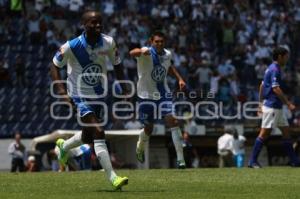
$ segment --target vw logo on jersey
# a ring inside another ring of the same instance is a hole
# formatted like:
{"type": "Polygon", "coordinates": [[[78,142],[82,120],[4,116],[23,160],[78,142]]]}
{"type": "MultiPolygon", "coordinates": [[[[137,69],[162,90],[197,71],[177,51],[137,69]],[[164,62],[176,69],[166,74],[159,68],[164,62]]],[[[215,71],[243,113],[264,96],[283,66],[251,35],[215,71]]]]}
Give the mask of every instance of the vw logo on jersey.
{"type": "Polygon", "coordinates": [[[101,65],[93,63],[88,65],[83,69],[82,74],[82,78],[83,82],[90,86],[95,86],[99,84],[101,76],[100,74],[102,73],[102,69],[101,65]]]}
{"type": "Polygon", "coordinates": [[[157,67],[156,65],[152,71],[151,75],[152,79],[156,82],[162,82],[164,79],[166,75],[166,70],[163,66],[159,65],[157,65],[157,67]]]}

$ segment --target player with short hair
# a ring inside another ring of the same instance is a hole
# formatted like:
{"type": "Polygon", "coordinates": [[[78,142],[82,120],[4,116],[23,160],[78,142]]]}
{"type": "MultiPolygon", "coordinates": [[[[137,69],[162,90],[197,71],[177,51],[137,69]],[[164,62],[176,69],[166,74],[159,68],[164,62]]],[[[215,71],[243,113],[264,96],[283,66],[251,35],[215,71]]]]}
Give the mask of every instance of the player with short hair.
{"type": "Polygon", "coordinates": [[[84,32],[78,37],[63,44],[52,60],[54,64],[51,67],[51,74],[53,81],[57,80],[61,80],[59,69],[67,64],[67,71],[68,75],[67,82],[67,93],[62,83],[56,83],[57,92],[63,96],[66,102],[77,107],[81,123],[83,127],[81,133],[76,134],[68,140],[58,139],[57,144],[59,151],[58,157],[61,164],[65,164],[67,160],[67,153],[70,149],[78,146],[84,143],[94,143],[94,149],[102,167],[105,171],[110,181],[115,189],[119,189],[128,183],[128,178],[117,176],[112,167],[110,158],[105,141],[105,134],[103,129],[99,124],[102,119],[100,115],[102,109],[99,103],[103,101],[105,90],[106,77],[107,71],[106,60],[107,56],[115,68],[117,79],[124,79],[123,70],[121,66],[121,61],[117,51],[116,45],[112,37],[101,33],[101,23],[102,18],[100,13],[96,11],[86,11],[82,17],[82,23],[84,27],[84,32]]]}
{"type": "Polygon", "coordinates": [[[293,148],[292,143],[289,132],[289,125],[282,108],[283,104],[286,104],[291,111],[295,110],[295,105],[287,99],[281,88],[282,84],[281,69],[286,65],[289,56],[289,52],[286,48],[278,47],[273,50],[273,63],[267,68],[265,72],[263,81],[260,86],[259,93],[259,114],[263,113],[262,114],[262,121],[260,133],[256,139],[248,167],[253,168],[259,168],[261,167],[257,160],[257,159],[265,141],[269,136],[272,130],[277,127],[281,130],[283,138],[283,145],[287,154],[290,159],[291,166],[299,166],[300,162],[293,148]]]}
{"type": "Polygon", "coordinates": [[[130,51],[130,55],[137,59],[138,80],[137,85],[137,95],[138,95],[140,104],[139,109],[139,118],[145,127],[139,136],[136,152],[137,158],[142,164],[145,161],[144,148],[145,143],[148,142],[150,136],[153,130],[153,124],[155,120],[161,118],[156,118],[157,114],[161,113],[161,115],[164,119],[167,127],[171,129],[172,138],[177,155],[177,168],[185,168],[186,166],[183,155],[183,151],[182,134],[177,121],[172,115],[172,99],[170,94],[170,90],[167,84],[167,74],[174,75],[178,81],[180,90],[184,88],[186,84],[175,68],[176,67],[171,66],[171,61],[172,55],[170,51],[164,48],[165,42],[165,35],[159,31],[155,31],[151,36],[150,40],[151,46],[149,47],[136,48],[130,51]]]}

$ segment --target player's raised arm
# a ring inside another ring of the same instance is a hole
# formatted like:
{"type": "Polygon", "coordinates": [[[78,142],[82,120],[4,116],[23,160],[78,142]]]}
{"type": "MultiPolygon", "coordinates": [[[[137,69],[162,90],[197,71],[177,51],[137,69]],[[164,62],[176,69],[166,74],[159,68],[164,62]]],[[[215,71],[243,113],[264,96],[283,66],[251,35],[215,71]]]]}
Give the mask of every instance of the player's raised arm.
{"type": "Polygon", "coordinates": [[[142,55],[146,56],[150,55],[150,49],[145,47],[143,48],[135,48],[129,52],[130,55],[134,57],[140,57],[142,55]]]}
{"type": "Polygon", "coordinates": [[[182,90],[186,85],[185,81],[183,79],[174,66],[171,66],[168,71],[168,74],[175,77],[177,80],[179,85],[179,89],[182,90]]]}

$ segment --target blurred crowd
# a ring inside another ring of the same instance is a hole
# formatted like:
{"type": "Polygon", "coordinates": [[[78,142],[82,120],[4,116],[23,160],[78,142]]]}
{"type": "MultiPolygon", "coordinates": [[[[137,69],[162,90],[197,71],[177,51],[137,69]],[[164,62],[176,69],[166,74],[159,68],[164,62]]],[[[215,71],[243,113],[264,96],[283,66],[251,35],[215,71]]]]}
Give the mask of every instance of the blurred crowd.
{"type": "MultiPolygon", "coordinates": [[[[74,37],[81,33],[82,29],[80,22],[80,17],[83,11],[90,9],[100,10],[103,15],[103,32],[115,38],[127,76],[133,81],[137,80],[136,64],[134,59],[130,58],[128,53],[131,48],[147,45],[147,40],[152,30],[159,29],[167,34],[167,41],[166,45],[173,53],[173,59],[174,65],[187,82],[188,89],[198,93],[196,101],[206,100],[206,92],[214,93],[214,100],[224,102],[224,108],[228,107],[227,114],[234,114],[236,102],[258,101],[258,86],[263,77],[265,68],[271,63],[271,55],[273,47],[280,45],[287,47],[290,51],[290,60],[283,72],[284,89],[294,103],[300,106],[300,95],[298,87],[300,83],[300,61],[299,57],[300,47],[300,3],[296,0],[102,0],[29,0],[25,1],[19,0],[0,0],[0,44],[10,44],[12,38],[17,38],[21,35],[23,40],[33,45],[47,45],[47,54],[52,55],[66,40],[74,37]]],[[[18,58],[11,61],[0,55],[0,85],[9,82],[10,77],[7,68],[14,67],[21,85],[26,85],[26,80],[21,76],[23,68],[18,66],[18,58]]],[[[300,125],[300,112],[291,113],[287,111],[291,124],[300,125]]],[[[173,79],[169,79],[171,87],[177,89],[173,79]]]]}

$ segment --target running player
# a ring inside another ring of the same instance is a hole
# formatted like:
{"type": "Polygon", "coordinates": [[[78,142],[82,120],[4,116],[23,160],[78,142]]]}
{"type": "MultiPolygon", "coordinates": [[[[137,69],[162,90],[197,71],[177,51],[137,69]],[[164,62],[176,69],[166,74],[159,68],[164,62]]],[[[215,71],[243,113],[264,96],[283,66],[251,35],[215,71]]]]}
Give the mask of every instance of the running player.
{"type": "Polygon", "coordinates": [[[83,127],[82,132],[75,135],[66,141],[62,139],[57,140],[57,145],[59,149],[59,154],[58,156],[60,163],[65,164],[68,158],[67,151],[84,143],[94,143],[94,149],[102,167],[105,171],[110,181],[115,189],[119,189],[128,183],[128,178],[117,176],[112,167],[110,158],[105,141],[105,134],[103,128],[99,124],[102,118],[100,117],[101,107],[99,104],[105,95],[105,78],[107,73],[106,62],[106,57],[108,57],[114,67],[116,73],[117,79],[125,79],[122,70],[120,57],[118,55],[116,45],[112,37],[101,34],[101,13],[94,11],[86,11],[82,17],[82,23],[84,27],[84,32],[78,37],[62,45],[60,49],[56,54],[53,59],[54,64],[51,68],[51,74],[53,81],[61,79],[58,69],[66,65],[68,66],[67,93],[62,83],[56,84],[58,93],[64,96],[65,101],[72,105],[76,105],[80,118],[80,122],[83,127]]]}
{"type": "Polygon", "coordinates": [[[185,168],[186,166],[183,155],[182,134],[177,121],[172,115],[172,99],[170,94],[170,90],[167,84],[167,73],[175,76],[179,83],[179,88],[182,90],[185,86],[185,82],[173,66],[171,66],[171,60],[172,56],[170,51],[164,48],[165,42],[165,35],[161,32],[157,31],[152,34],[150,41],[152,46],[148,47],[136,48],[130,51],[130,56],[136,57],[138,74],[137,92],[140,104],[139,109],[139,118],[144,125],[144,129],[139,136],[136,152],[137,158],[142,164],[145,160],[144,149],[145,142],[148,142],[150,136],[153,130],[153,124],[156,119],[161,119],[157,116],[161,115],[165,119],[166,125],[170,129],[177,156],[177,168],[185,168]]]}

